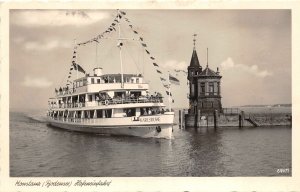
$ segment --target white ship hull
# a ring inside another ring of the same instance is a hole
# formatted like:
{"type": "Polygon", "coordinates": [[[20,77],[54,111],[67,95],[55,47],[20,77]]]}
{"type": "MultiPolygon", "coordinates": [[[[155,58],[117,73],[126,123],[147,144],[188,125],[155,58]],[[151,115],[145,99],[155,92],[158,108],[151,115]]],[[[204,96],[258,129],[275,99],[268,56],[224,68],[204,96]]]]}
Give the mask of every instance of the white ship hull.
{"type": "Polygon", "coordinates": [[[173,111],[165,114],[159,115],[148,116],[132,117],[112,118],[96,119],[54,119],[49,117],[48,120],[49,124],[56,127],[74,131],[86,132],[102,134],[109,135],[120,135],[135,136],[147,138],[160,138],[171,139],[173,138],[172,134],[174,115],[173,111]]]}

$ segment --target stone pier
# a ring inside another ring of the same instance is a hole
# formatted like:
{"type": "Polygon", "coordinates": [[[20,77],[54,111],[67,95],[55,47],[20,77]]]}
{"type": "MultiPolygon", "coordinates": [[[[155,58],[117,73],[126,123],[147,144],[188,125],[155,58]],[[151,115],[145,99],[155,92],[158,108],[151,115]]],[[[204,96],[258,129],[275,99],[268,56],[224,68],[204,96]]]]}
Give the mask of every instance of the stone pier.
{"type": "Polygon", "coordinates": [[[222,127],[241,127],[239,128],[245,127],[268,126],[286,125],[291,126],[292,120],[291,114],[271,114],[265,113],[267,114],[245,114],[242,110],[240,113],[236,114],[223,114],[217,113],[210,115],[204,115],[186,114],[185,117],[185,127],[215,127],[213,128],[222,127]]]}

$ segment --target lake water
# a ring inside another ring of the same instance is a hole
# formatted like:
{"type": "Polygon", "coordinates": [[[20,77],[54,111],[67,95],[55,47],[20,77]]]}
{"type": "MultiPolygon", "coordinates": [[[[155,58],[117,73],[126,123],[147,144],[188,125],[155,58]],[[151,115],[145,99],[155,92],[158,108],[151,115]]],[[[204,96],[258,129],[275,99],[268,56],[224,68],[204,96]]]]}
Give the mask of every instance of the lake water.
{"type": "Polygon", "coordinates": [[[87,176],[91,177],[144,176],[248,176],[292,176],[291,132],[291,127],[264,127],[239,129],[235,127],[230,128],[208,129],[188,129],[182,130],[175,126],[173,134],[175,139],[171,140],[118,136],[105,136],[67,131],[48,126],[38,114],[34,116],[16,112],[10,112],[10,176],[15,177],[83,177],[87,176]],[[278,169],[289,169],[283,173],[278,173],[278,169]]]}

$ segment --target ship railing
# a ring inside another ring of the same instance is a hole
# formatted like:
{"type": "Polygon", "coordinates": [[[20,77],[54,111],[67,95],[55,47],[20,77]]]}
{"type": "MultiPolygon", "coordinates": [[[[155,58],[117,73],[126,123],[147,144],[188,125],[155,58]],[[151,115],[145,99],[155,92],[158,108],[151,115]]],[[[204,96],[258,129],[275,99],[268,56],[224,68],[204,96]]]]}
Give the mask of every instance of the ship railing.
{"type": "Polygon", "coordinates": [[[56,92],[56,96],[59,96],[70,95],[76,92],[76,90],[74,89],[67,89],[69,90],[65,90],[56,92]]]}
{"type": "MultiPolygon", "coordinates": [[[[100,117],[102,118],[98,117],[97,118],[89,117],[63,117],[59,116],[61,117],[56,117],[50,116],[50,118],[57,121],[66,122],[83,123],[88,123],[90,124],[95,123],[95,124],[102,120],[103,119],[108,119],[112,117],[100,117]]],[[[160,111],[158,112],[154,114],[154,112],[152,115],[148,114],[146,115],[141,115],[141,117],[144,116],[149,116],[161,115],[165,113],[164,111],[160,111]]],[[[135,117],[133,116],[128,116],[131,117],[135,117]]]]}
{"type": "Polygon", "coordinates": [[[162,97],[156,97],[148,98],[144,97],[146,98],[136,98],[116,99],[117,98],[110,99],[99,101],[98,102],[98,106],[101,105],[106,105],[123,104],[140,103],[159,103],[163,102],[162,99],[162,97]]]}
{"type": "Polygon", "coordinates": [[[162,97],[152,97],[146,98],[146,97],[144,98],[134,98],[118,99],[112,98],[114,99],[109,99],[98,101],[93,102],[95,103],[90,103],[88,104],[84,102],[76,103],[65,103],[54,106],[52,107],[55,108],[80,108],[88,106],[93,107],[97,106],[110,105],[123,104],[142,103],[161,103],[163,102],[162,97]]]}

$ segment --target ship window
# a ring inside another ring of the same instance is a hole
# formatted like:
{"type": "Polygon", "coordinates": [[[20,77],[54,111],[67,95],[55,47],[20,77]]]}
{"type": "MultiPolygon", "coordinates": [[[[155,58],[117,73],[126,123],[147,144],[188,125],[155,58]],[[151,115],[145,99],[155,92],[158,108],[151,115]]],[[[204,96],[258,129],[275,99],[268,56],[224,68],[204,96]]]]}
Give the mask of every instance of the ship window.
{"type": "Polygon", "coordinates": [[[111,118],[112,116],[112,109],[107,109],[109,110],[104,110],[104,114],[105,118],[111,118]]]}
{"type": "Polygon", "coordinates": [[[90,110],[89,112],[90,114],[90,118],[94,118],[94,110],[90,110]]]}
{"type": "Polygon", "coordinates": [[[139,83],[139,78],[136,78],[136,83],[139,83]]]}
{"type": "Polygon", "coordinates": [[[83,86],[87,85],[87,79],[84,79],[83,82],[83,86]]]}
{"type": "Polygon", "coordinates": [[[147,112],[145,108],[140,108],[140,111],[141,115],[147,115],[147,112]]]}
{"type": "Polygon", "coordinates": [[[92,95],[88,95],[88,101],[92,101],[92,95]]]}
{"type": "Polygon", "coordinates": [[[97,83],[100,84],[100,79],[97,79],[97,83]]]}
{"type": "Polygon", "coordinates": [[[102,110],[96,110],[96,117],[98,118],[102,118],[103,117],[102,110]]]}
{"type": "Polygon", "coordinates": [[[84,112],[84,118],[91,118],[90,113],[90,112],[91,111],[87,110],[85,111],[84,112]]]}
{"type": "Polygon", "coordinates": [[[137,98],[141,96],[141,92],[139,91],[132,91],[130,92],[131,96],[134,96],[132,97],[137,98]]]}
{"type": "Polygon", "coordinates": [[[124,113],[126,113],[126,116],[129,117],[136,116],[136,108],[131,108],[127,109],[124,109],[124,113]]]}
{"type": "Polygon", "coordinates": [[[74,116],[74,111],[69,111],[68,117],[71,118],[75,117],[74,116]]]}
{"type": "Polygon", "coordinates": [[[134,79],[132,77],[131,82],[132,83],[134,83],[134,79]]]}
{"type": "Polygon", "coordinates": [[[94,78],[91,78],[91,83],[94,84],[95,83],[94,78]]]}
{"type": "Polygon", "coordinates": [[[81,118],[81,111],[78,111],[77,114],[77,118],[81,118]]]}

